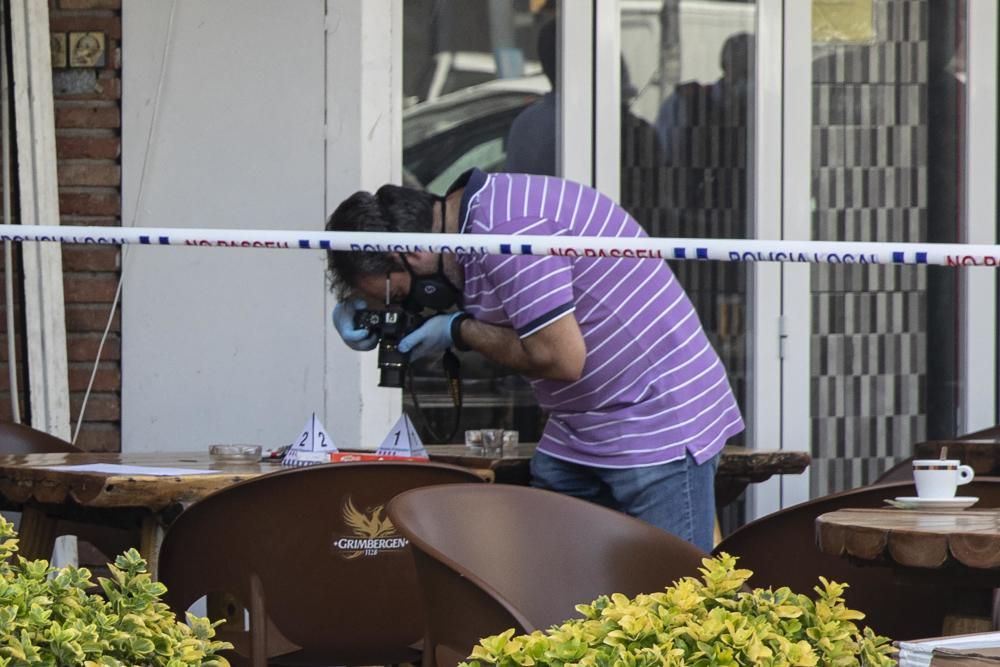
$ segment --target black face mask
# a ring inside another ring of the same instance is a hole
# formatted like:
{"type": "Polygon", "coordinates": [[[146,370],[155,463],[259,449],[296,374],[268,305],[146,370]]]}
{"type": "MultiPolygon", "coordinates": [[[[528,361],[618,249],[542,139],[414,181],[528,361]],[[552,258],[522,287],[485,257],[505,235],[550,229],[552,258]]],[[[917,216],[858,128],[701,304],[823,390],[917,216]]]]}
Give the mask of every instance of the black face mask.
{"type": "MultiPolygon", "coordinates": [[[[424,309],[428,309],[443,312],[462,302],[462,291],[446,276],[443,266],[443,255],[439,254],[437,271],[428,275],[419,275],[414,272],[406,260],[404,255],[400,255],[404,265],[411,277],[410,290],[402,304],[405,309],[411,312],[418,313],[424,309]]],[[[445,230],[446,210],[446,202],[444,197],[439,197],[442,214],[442,234],[445,230]]]]}

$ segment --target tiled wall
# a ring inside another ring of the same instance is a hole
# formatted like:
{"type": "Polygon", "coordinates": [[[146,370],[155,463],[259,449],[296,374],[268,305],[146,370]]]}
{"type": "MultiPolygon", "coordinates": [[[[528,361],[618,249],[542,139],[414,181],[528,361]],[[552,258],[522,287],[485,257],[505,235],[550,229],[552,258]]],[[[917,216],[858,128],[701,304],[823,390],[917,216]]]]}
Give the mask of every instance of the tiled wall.
{"type": "MultiPolygon", "coordinates": [[[[876,41],[866,45],[815,45],[813,66],[812,235],[815,240],[860,241],[918,241],[927,239],[928,187],[928,0],[875,0],[876,41]]],[[[924,411],[927,380],[927,269],[923,267],[869,267],[817,265],[812,267],[812,399],[811,414],[812,442],[811,491],[814,496],[869,483],[894,462],[909,455],[912,443],[925,438],[928,420],[924,411]]]]}

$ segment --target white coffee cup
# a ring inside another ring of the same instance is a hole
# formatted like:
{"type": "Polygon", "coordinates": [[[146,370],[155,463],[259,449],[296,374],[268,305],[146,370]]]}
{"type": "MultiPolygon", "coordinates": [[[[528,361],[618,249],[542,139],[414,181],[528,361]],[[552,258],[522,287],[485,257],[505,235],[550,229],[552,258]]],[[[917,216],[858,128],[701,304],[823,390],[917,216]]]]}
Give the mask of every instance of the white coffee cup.
{"type": "Polygon", "coordinates": [[[913,461],[913,473],[918,497],[940,499],[955,497],[957,486],[969,483],[974,477],[974,471],[970,466],[961,464],[959,460],[945,459],[924,459],[913,461]]]}

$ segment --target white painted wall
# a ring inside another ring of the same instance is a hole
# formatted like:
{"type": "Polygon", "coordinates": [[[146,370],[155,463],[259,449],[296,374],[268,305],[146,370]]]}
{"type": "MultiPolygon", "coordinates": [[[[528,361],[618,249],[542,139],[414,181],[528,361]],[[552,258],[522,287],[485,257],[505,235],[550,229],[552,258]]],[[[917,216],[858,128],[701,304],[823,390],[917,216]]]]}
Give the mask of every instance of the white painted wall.
{"type": "MultiPolygon", "coordinates": [[[[123,225],[181,227],[321,229],[330,210],[360,179],[348,158],[344,178],[327,175],[327,154],[359,144],[363,135],[356,124],[328,137],[325,119],[329,99],[356,96],[362,60],[328,60],[327,5],[349,5],[361,13],[362,1],[281,0],[124,0],[123,17],[123,225]]],[[[375,389],[365,368],[376,365],[373,356],[355,354],[342,345],[332,329],[323,255],[320,251],[284,251],[132,247],[124,259],[122,382],[122,438],[124,451],[192,451],[217,442],[250,442],[272,447],[291,441],[314,410],[340,447],[377,446],[378,442],[362,442],[362,405],[366,403],[381,436],[399,413],[399,393],[375,389]]],[[[382,109],[386,127],[365,129],[376,137],[391,131],[392,112],[382,109]]],[[[384,153],[370,158],[398,168],[399,159],[384,153]]],[[[368,1],[364,12],[389,4],[386,0],[368,1]]]]}

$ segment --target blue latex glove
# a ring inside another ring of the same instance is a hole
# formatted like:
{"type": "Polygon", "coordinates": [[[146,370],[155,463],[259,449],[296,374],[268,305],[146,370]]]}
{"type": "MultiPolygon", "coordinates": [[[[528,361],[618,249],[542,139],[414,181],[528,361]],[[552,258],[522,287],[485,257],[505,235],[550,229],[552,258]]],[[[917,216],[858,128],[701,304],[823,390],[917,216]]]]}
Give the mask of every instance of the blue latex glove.
{"type": "Polygon", "coordinates": [[[351,302],[337,302],[332,315],[334,325],[344,342],[353,349],[359,351],[367,351],[375,348],[378,342],[377,336],[366,329],[355,327],[354,318],[356,312],[365,308],[367,303],[362,299],[356,299],[351,302]]]}
{"type": "Polygon", "coordinates": [[[452,320],[461,315],[461,311],[453,313],[449,313],[433,316],[417,329],[406,336],[399,342],[398,350],[403,353],[409,352],[411,360],[442,353],[452,346],[451,326],[452,320]]]}

